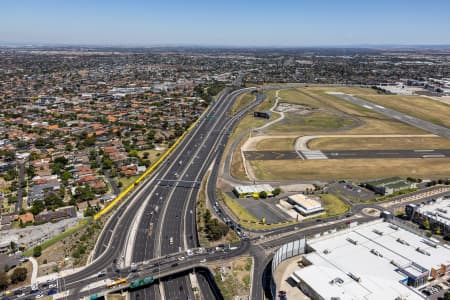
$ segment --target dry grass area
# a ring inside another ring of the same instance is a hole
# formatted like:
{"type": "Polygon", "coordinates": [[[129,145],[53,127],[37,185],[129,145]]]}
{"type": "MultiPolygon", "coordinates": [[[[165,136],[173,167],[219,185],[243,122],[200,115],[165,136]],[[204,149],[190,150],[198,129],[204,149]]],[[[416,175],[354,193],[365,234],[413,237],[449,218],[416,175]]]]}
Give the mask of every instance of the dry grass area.
{"type": "MultiPolygon", "coordinates": [[[[19,287],[23,286],[28,285],[31,283],[32,269],[32,263],[28,261],[28,262],[21,264],[18,266],[16,267],[25,268],[27,271],[27,279],[26,277],[25,281],[19,282],[15,284],[11,283],[8,286],[8,290],[13,290],[19,287]]],[[[9,277],[12,275],[15,269],[15,268],[12,269],[7,272],[7,273],[9,277]]],[[[6,298],[1,298],[4,299],[6,298]]]]}
{"type": "Polygon", "coordinates": [[[148,149],[149,150],[144,150],[138,151],[138,153],[139,157],[144,159],[144,153],[148,153],[148,155],[147,160],[148,158],[151,162],[152,163],[156,162],[162,154],[166,151],[166,149],[162,150],[148,149]]]}
{"type": "Polygon", "coordinates": [[[372,179],[396,176],[405,177],[409,176],[423,178],[446,178],[450,172],[450,158],[437,158],[433,159],[356,159],[326,160],[292,160],[287,165],[285,161],[268,160],[262,161],[249,161],[257,178],[263,180],[291,180],[298,179],[311,180],[318,179],[329,180],[342,178],[353,179],[372,179]]]}
{"type": "Polygon", "coordinates": [[[231,109],[232,114],[241,110],[246,106],[252,102],[256,99],[256,96],[254,94],[250,93],[247,93],[240,95],[236,100],[231,109]]]}
{"type": "Polygon", "coordinates": [[[259,150],[273,151],[280,150],[294,150],[294,146],[296,138],[292,137],[293,138],[270,138],[259,141],[256,145],[256,149],[259,150]]]}
{"type": "Polygon", "coordinates": [[[320,102],[308,95],[304,93],[301,93],[299,90],[295,89],[284,89],[279,91],[280,102],[283,102],[308,106],[316,109],[321,107],[322,105],[320,102]]]}
{"type": "Polygon", "coordinates": [[[340,150],[379,150],[383,149],[396,150],[405,150],[412,149],[410,150],[421,149],[450,149],[450,140],[439,137],[382,137],[342,138],[322,138],[311,140],[308,144],[309,149],[315,149],[327,151],[340,150]]]}
{"type": "Polygon", "coordinates": [[[334,195],[330,194],[322,194],[321,196],[320,194],[321,202],[326,212],[327,217],[331,216],[340,215],[346,213],[349,209],[350,207],[344,202],[341,199],[334,195]]]}
{"type": "Polygon", "coordinates": [[[421,119],[426,120],[445,127],[450,127],[450,105],[430,99],[425,97],[415,96],[391,95],[363,95],[361,97],[373,103],[384,106],[388,108],[414,116],[421,119]]]}
{"type": "Polygon", "coordinates": [[[232,159],[230,168],[230,172],[233,177],[238,179],[241,180],[248,180],[248,179],[243,163],[243,159],[241,154],[241,150],[240,150],[246,139],[247,138],[243,138],[240,143],[236,146],[235,150],[232,155],[232,159]]]}
{"type": "Polygon", "coordinates": [[[330,131],[334,131],[343,127],[348,126],[354,125],[355,121],[347,117],[337,115],[331,112],[323,111],[317,111],[307,115],[301,115],[293,113],[285,113],[285,119],[269,127],[268,131],[273,132],[289,133],[298,132],[298,133],[305,132],[330,131]]]}
{"type": "Polygon", "coordinates": [[[213,272],[217,285],[218,285],[225,300],[242,299],[248,299],[250,292],[250,273],[252,266],[252,259],[249,257],[243,257],[234,260],[230,262],[223,262],[213,268],[213,272]],[[235,298],[237,297],[243,297],[241,298],[235,298]]]}
{"type": "Polygon", "coordinates": [[[94,247],[101,230],[111,213],[102,218],[83,227],[79,230],[63,238],[42,251],[42,255],[37,258],[39,266],[38,277],[62,270],[85,265],[90,253],[94,247]],[[74,258],[73,255],[74,251],[80,247],[82,247],[86,250],[78,258],[74,258]]]}

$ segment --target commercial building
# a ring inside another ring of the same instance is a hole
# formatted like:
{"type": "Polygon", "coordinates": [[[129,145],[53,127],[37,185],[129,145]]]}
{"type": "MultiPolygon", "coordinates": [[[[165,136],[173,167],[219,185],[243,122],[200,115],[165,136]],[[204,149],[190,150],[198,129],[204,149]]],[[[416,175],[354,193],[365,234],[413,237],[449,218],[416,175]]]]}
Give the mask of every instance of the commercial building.
{"type": "Polygon", "coordinates": [[[396,192],[409,189],[416,188],[416,183],[412,182],[402,179],[398,177],[393,177],[391,178],[374,180],[363,183],[365,187],[379,194],[384,195],[390,195],[396,192]]]}
{"type": "Polygon", "coordinates": [[[318,198],[314,198],[310,196],[302,194],[296,194],[294,195],[288,196],[288,198],[287,202],[291,204],[295,210],[304,216],[309,216],[315,214],[324,212],[324,210],[318,198]]]}
{"type": "Polygon", "coordinates": [[[264,191],[265,192],[266,192],[268,197],[272,197],[273,195],[273,190],[274,190],[272,186],[268,184],[261,184],[257,185],[243,185],[235,186],[233,190],[233,192],[237,197],[242,198],[250,197],[259,198],[259,193],[264,191]]]}
{"type": "MultiPolygon", "coordinates": [[[[294,287],[292,291],[287,290],[287,297],[300,289],[306,295],[313,299],[416,299],[424,299],[418,288],[427,283],[430,277],[436,278],[450,273],[450,247],[423,237],[392,223],[379,220],[351,227],[344,230],[330,233],[307,241],[303,246],[288,245],[283,247],[275,254],[276,262],[271,265],[273,275],[282,261],[294,257],[296,266],[290,274],[289,280],[294,287]]],[[[273,278],[272,294],[276,294],[278,285],[282,284],[277,278],[273,278]]]]}
{"type": "Polygon", "coordinates": [[[412,204],[408,204],[405,210],[409,218],[413,221],[424,226],[427,221],[431,230],[436,231],[440,231],[443,235],[450,234],[450,197],[441,197],[437,199],[432,201],[427,204],[420,205],[412,204]]]}

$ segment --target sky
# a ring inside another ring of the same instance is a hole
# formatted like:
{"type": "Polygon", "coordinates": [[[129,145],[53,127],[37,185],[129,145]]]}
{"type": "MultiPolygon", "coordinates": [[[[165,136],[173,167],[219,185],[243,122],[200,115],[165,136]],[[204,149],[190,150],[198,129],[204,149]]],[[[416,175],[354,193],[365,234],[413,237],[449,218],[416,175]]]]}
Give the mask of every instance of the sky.
{"type": "Polygon", "coordinates": [[[120,0],[0,0],[0,43],[43,44],[150,46],[173,45],[286,47],[384,45],[450,45],[450,0],[430,0],[426,1],[406,0],[259,0],[120,0]]]}

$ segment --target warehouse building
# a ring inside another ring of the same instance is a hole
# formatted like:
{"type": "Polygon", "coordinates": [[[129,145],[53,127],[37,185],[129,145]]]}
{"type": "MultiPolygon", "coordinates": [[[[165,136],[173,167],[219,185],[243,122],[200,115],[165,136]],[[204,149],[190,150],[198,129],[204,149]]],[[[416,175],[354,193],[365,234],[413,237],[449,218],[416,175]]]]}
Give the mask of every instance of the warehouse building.
{"type": "Polygon", "coordinates": [[[263,191],[267,193],[267,197],[273,197],[273,190],[274,190],[272,186],[268,184],[260,184],[258,185],[243,185],[235,186],[233,190],[233,192],[237,197],[242,198],[249,198],[247,197],[259,198],[259,193],[263,191]]]}
{"type": "Polygon", "coordinates": [[[379,194],[384,195],[390,195],[396,192],[409,189],[416,188],[416,183],[412,182],[402,179],[398,177],[391,177],[393,178],[381,179],[375,180],[363,183],[363,186],[379,194]]]}
{"type": "Polygon", "coordinates": [[[288,196],[288,198],[287,202],[292,205],[295,210],[304,216],[310,216],[316,214],[325,212],[320,202],[317,197],[312,197],[307,195],[301,194],[296,194],[294,195],[288,196]]]}
{"type": "Polygon", "coordinates": [[[430,229],[434,231],[440,231],[442,235],[450,234],[450,197],[441,197],[427,204],[421,205],[412,204],[408,204],[405,209],[407,215],[409,219],[423,226],[425,221],[428,221],[430,229]]]}
{"type": "Polygon", "coordinates": [[[296,264],[287,275],[293,289],[282,285],[286,282],[280,278],[273,278],[274,284],[273,291],[286,288],[288,300],[290,294],[294,295],[298,289],[312,299],[374,299],[425,299],[418,289],[427,283],[430,277],[435,278],[446,275],[450,275],[450,247],[423,237],[403,228],[380,219],[375,221],[359,225],[308,240],[303,248],[303,255],[290,249],[298,249],[292,246],[282,253],[284,258],[277,261],[272,271],[274,275],[281,261],[293,258],[291,264],[296,264]],[[289,253],[295,252],[295,256],[289,253]]]}

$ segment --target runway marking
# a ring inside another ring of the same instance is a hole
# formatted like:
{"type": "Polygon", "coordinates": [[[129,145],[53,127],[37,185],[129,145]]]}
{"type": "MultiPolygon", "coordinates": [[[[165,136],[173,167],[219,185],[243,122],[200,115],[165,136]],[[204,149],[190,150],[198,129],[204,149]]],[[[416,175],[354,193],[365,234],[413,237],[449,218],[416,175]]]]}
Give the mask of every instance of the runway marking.
{"type": "Polygon", "coordinates": [[[414,150],[414,152],[433,152],[436,150],[414,150]]]}
{"type": "Polygon", "coordinates": [[[440,154],[437,154],[433,155],[424,155],[421,157],[426,158],[445,158],[446,156],[447,155],[440,154]]]}

